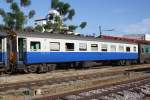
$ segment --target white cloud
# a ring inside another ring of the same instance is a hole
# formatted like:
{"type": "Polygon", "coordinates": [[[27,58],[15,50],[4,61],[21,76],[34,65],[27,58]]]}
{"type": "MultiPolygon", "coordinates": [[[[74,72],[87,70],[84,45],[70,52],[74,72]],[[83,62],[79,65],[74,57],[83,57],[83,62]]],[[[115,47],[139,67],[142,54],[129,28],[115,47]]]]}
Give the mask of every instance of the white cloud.
{"type": "Polygon", "coordinates": [[[123,28],[123,32],[128,33],[137,34],[139,34],[142,33],[140,34],[145,33],[149,33],[150,35],[150,18],[145,18],[147,19],[143,19],[142,21],[138,23],[132,24],[128,26],[124,29],[123,28]]]}

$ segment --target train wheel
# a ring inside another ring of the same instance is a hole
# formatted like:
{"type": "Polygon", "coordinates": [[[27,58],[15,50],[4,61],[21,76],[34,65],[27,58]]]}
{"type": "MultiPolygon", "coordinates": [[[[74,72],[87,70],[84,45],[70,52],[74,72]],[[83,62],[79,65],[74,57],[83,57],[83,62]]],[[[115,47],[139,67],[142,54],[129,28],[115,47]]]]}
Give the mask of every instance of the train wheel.
{"type": "Polygon", "coordinates": [[[90,62],[89,62],[83,61],[85,62],[80,62],[79,65],[80,68],[90,68],[91,65],[90,62]]]}
{"type": "Polygon", "coordinates": [[[137,62],[138,61],[134,60],[133,59],[132,64],[137,64],[137,62]]]}
{"type": "Polygon", "coordinates": [[[23,72],[27,74],[28,73],[29,73],[27,68],[25,68],[24,67],[23,72]]]}
{"type": "Polygon", "coordinates": [[[124,66],[125,65],[125,61],[123,60],[121,60],[119,61],[121,66],[124,66]]]}
{"type": "Polygon", "coordinates": [[[35,73],[37,70],[37,65],[30,65],[28,66],[27,67],[27,71],[30,73],[35,73]]]}
{"type": "Polygon", "coordinates": [[[6,73],[8,74],[12,74],[15,73],[15,66],[11,65],[10,64],[9,68],[6,69],[6,73]]]}
{"type": "Polygon", "coordinates": [[[129,65],[131,65],[131,61],[127,60],[126,63],[127,67],[129,65]]]}
{"type": "Polygon", "coordinates": [[[48,72],[52,71],[56,69],[56,64],[47,64],[48,72]]]}
{"type": "Polygon", "coordinates": [[[80,62],[74,62],[74,67],[75,69],[79,69],[80,65],[80,62]]]}

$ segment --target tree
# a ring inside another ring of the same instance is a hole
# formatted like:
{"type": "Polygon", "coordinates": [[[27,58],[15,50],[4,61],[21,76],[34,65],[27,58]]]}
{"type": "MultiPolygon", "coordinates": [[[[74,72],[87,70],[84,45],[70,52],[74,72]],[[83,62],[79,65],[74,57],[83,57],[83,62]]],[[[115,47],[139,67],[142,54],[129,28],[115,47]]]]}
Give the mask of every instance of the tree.
{"type": "MultiPolygon", "coordinates": [[[[59,12],[60,16],[55,16],[58,17],[54,19],[59,19],[54,21],[57,23],[51,23],[51,25],[45,25],[48,26],[54,31],[52,32],[61,32],[61,33],[65,31],[66,31],[66,27],[68,27],[68,31],[72,31],[72,32],[74,31],[79,27],[82,29],[86,27],[87,23],[85,22],[83,22],[79,25],[66,25],[65,22],[69,20],[72,20],[75,15],[75,10],[71,8],[70,4],[62,2],[63,1],[57,0],[52,0],[51,3],[51,9],[53,9],[59,12]]],[[[49,27],[44,27],[47,28],[49,27]]],[[[49,24],[48,22],[47,24],[49,24]]]]}
{"type": "Polygon", "coordinates": [[[76,30],[78,26],[73,25],[69,25],[69,31],[73,31],[72,32],[76,30]]]}
{"type": "Polygon", "coordinates": [[[0,8],[0,15],[3,19],[4,24],[3,25],[4,27],[10,30],[17,31],[22,31],[24,28],[24,26],[28,20],[29,19],[30,19],[35,15],[35,11],[34,10],[28,11],[30,12],[26,15],[21,9],[21,7],[27,7],[31,4],[31,0],[20,0],[20,2],[18,2],[14,0],[5,0],[5,1],[10,7],[10,11],[7,11],[2,8],[0,8]]]}
{"type": "Polygon", "coordinates": [[[34,28],[32,26],[28,26],[24,28],[24,31],[27,32],[34,32],[34,28]]]}
{"type": "Polygon", "coordinates": [[[39,25],[37,25],[34,29],[35,32],[42,32],[43,30],[43,26],[39,25]]]}
{"type": "Polygon", "coordinates": [[[4,0],[8,5],[10,9],[11,10],[6,10],[2,8],[0,8],[0,16],[2,17],[4,24],[1,24],[0,26],[4,32],[5,30],[8,36],[7,39],[7,47],[10,47],[8,48],[7,49],[7,53],[8,51],[7,55],[8,59],[6,70],[7,68],[7,72],[11,73],[14,72],[17,66],[16,67],[17,61],[17,32],[15,31],[22,31],[24,28],[24,26],[28,20],[29,19],[30,19],[34,16],[35,12],[34,10],[29,11],[29,14],[26,15],[21,9],[21,7],[26,7],[30,5],[31,3],[31,1],[29,0],[20,0],[20,3],[19,1],[18,3],[19,0],[4,0]]]}
{"type": "Polygon", "coordinates": [[[59,15],[63,16],[63,20],[65,21],[68,20],[72,20],[72,19],[75,14],[75,10],[70,8],[72,7],[67,3],[62,2],[58,0],[52,0],[51,4],[51,8],[56,10],[61,14],[59,15]]]}

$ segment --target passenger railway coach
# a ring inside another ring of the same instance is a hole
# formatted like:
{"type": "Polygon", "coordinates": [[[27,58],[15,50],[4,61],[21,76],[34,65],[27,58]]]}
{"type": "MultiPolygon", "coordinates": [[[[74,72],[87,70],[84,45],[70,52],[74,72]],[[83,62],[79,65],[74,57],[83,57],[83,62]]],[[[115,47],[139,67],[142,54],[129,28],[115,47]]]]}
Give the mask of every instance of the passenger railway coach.
{"type": "MultiPolygon", "coordinates": [[[[113,63],[121,65],[132,64],[134,64],[141,59],[144,61],[141,55],[141,53],[149,53],[150,51],[149,47],[150,48],[148,40],[140,44],[139,43],[139,42],[131,40],[132,39],[125,39],[112,37],[112,38],[104,36],[101,38],[89,37],[70,35],[57,34],[43,33],[21,33],[17,35],[16,51],[17,55],[17,61],[16,65],[15,70],[22,70],[22,69],[27,72],[44,72],[49,71],[54,69],[56,65],[60,64],[64,64],[68,66],[75,67],[89,67],[91,62],[113,63]]],[[[10,46],[8,47],[7,35],[3,33],[1,33],[0,47],[1,51],[0,56],[1,64],[1,68],[8,66],[7,62],[8,58],[8,49],[13,48],[14,50],[15,46],[10,46]]],[[[148,55],[146,59],[150,60],[148,55]]]]}

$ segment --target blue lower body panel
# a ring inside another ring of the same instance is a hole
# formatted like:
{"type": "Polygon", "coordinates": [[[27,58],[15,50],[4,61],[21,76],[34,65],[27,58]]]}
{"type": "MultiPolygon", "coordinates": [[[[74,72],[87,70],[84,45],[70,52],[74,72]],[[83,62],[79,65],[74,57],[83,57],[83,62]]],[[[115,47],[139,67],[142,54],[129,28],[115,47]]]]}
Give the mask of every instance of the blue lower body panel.
{"type": "Polygon", "coordinates": [[[50,63],[65,62],[80,61],[84,61],[101,60],[122,60],[120,59],[129,60],[134,60],[138,59],[138,53],[129,53],[113,52],[26,52],[26,58],[25,62],[26,64],[41,63],[50,63]]]}
{"type": "Polygon", "coordinates": [[[6,52],[0,52],[0,62],[1,62],[6,65],[7,63],[7,57],[6,52]]]}

